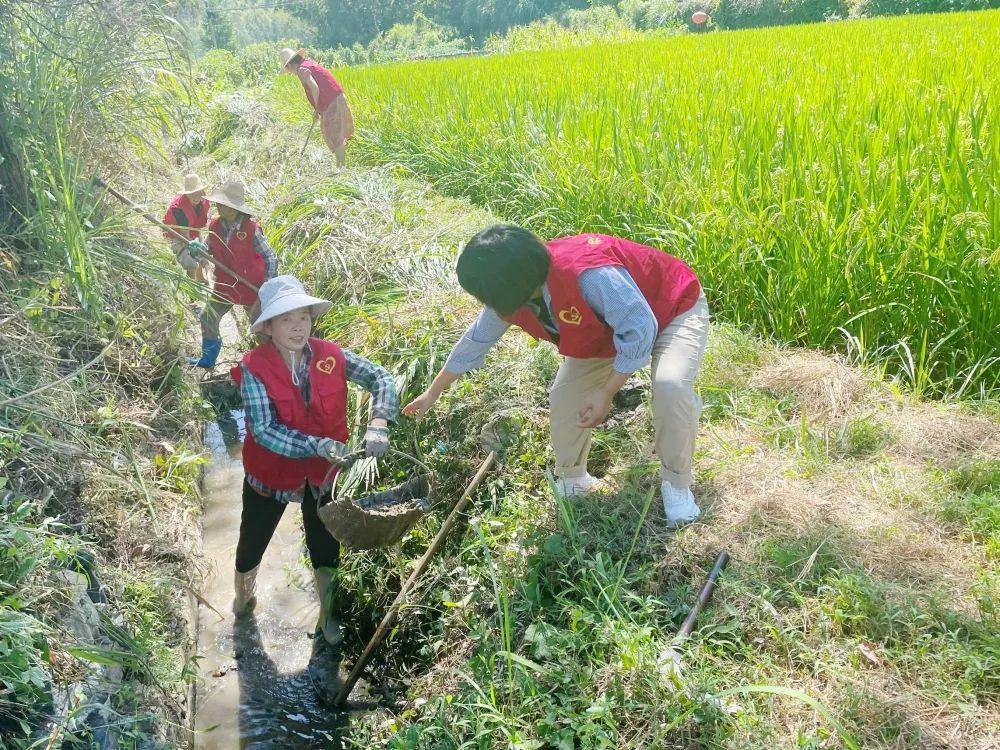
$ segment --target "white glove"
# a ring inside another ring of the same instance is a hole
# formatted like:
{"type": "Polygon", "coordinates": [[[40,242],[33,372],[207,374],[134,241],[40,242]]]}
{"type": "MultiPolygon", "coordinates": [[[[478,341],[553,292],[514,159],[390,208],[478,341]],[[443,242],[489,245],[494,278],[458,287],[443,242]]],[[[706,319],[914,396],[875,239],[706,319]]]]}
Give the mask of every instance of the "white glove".
{"type": "Polygon", "coordinates": [[[349,453],[348,448],[346,444],[332,439],[327,439],[321,447],[321,456],[334,463],[340,463],[343,458],[349,453]]]}
{"type": "Polygon", "coordinates": [[[369,426],[364,436],[365,454],[368,457],[384,457],[388,452],[390,444],[388,428],[379,426],[369,426]]]}

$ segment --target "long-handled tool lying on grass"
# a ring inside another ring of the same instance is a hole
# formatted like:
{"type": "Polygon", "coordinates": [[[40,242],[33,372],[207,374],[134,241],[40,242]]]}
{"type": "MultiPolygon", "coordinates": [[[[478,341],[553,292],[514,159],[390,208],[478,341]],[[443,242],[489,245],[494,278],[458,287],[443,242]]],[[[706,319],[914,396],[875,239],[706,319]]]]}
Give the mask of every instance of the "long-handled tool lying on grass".
{"type": "MultiPolygon", "coordinates": [[[[186,243],[190,239],[185,237],[175,228],[164,223],[150,214],[143,211],[141,207],[113,188],[100,178],[94,179],[98,186],[103,188],[111,195],[151,223],[170,233],[176,238],[186,243]]],[[[199,250],[197,252],[200,257],[228,273],[239,282],[256,293],[259,291],[259,287],[246,279],[235,271],[209,254],[199,250]]]]}
{"type": "Polygon", "coordinates": [[[486,458],[425,552],[404,584],[344,683],[333,701],[333,706],[343,706],[368,663],[397,620],[402,606],[431,560],[440,548],[448,534],[465,508],[471,496],[494,463],[496,456],[495,452],[491,452],[486,458]]]}
{"type": "Polygon", "coordinates": [[[668,657],[664,661],[672,662],[673,666],[679,669],[680,663],[680,647],[691,635],[695,627],[698,616],[712,598],[718,578],[730,560],[728,551],[723,550],[718,555],[708,577],[702,587],[695,603],[682,624],[669,649],[660,658],[668,657]]]}
{"type": "Polygon", "coordinates": [[[728,551],[723,550],[718,555],[706,581],[700,591],[696,603],[689,613],[678,632],[675,642],[680,642],[687,639],[694,630],[697,618],[702,610],[712,598],[718,578],[730,560],[728,551]]]}

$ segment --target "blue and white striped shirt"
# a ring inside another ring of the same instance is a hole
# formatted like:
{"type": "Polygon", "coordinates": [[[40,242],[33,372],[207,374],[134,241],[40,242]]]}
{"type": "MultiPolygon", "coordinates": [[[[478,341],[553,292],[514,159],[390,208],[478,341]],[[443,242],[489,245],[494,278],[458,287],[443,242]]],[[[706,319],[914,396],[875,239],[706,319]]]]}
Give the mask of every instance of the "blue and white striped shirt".
{"type": "MultiPolygon", "coordinates": [[[[649,305],[630,274],[622,266],[604,266],[585,271],[579,275],[579,283],[584,300],[613,331],[613,340],[616,353],[614,368],[618,372],[631,374],[649,364],[658,329],[658,323],[649,305]]],[[[446,362],[445,369],[456,374],[462,374],[482,366],[488,352],[502,337],[511,324],[504,320],[492,309],[484,308],[453,349],[446,362]]],[[[543,285],[542,292],[545,304],[552,314],[551,299],[547,286],[543,285]]]]}

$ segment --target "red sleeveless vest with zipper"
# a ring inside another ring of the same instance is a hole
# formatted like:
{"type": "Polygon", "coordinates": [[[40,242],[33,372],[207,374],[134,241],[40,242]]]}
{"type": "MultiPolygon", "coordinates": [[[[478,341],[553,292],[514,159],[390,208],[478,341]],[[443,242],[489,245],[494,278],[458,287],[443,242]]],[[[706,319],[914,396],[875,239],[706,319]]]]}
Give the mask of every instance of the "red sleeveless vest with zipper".
{"type": "Polygon", "coordinates": [[[318,87],[319,95],[319,103],[312,102],[308,88],[306,94],[315,110],[322,114],[329,106],[337,96],[343,93],[343,88],[330,72],[324,67],[315,61],[307,58],[300,63],[300,67],[309,71],[318,87]]]}
{"type": "MultiPolygon", "coordinates": [[[[264,258],[254,248],[254,236],[259,226],[250,218],[245,218],[237,229],[233,232],[228,244],[222,240],[225,232],[222,226],[221,218],[216,217],[209,225],[210,234],[208,240],[210,255],[258,287],[265,281],[266,266],[264,258]]],[[[258,294],[220,267],[215,266],[214,292],[219,296],[235,304],[247,306],[255,304],[258,300],[258,294]]]]}
{"type": "MultiPolygon", "coordinates": [[[[251,373],[264,384],[282,425],[306,434],[346,442],[348,436],[347,413],[347,385],[344,354],[337,344],[321,339],[309,338],[312,355],[309,370],[310,401],[306,405],[299,387],[292,382],[291,372],[278,351],[269,340],[246,354],[242,361],[251,373]]],[[[245,471],[272,490],[297,490],[307,481],[320,486],[332,465],[324,457],[290,458],[268,450],[256,443],[249,424],[242,453],[245,471]]],[[[242,382],[242,370],[238,365],[230,371],[238,385],[242,382]]]]}
{"type": "MultiPolygon", "coordinates": [[[[546,244],[551,257],[551,265],[546,284],[550,295],[553,315],[559,332],[558,349],[562,355],[575,358],[613,358],[616,354],[613,342],[613,329],[604,322],[585,301],[579,283],[579,274],[591,269],[607,266],[621,266],[628,272],[649,304],[658,324],[658,331],[662,331],[673,318],[691,309],[701,294],[700,282],[692,269],[679,259],[654,248],[607,235],[585,234],[556,239],[546,244]]],[[[534,338],[552,342],[553,338],[528,307],[522,307],[504,319],[521,328],[534,338]]]]}
{"type": "MultiPolygon", "coordinates": [[[[203,229],[208,223],[209,202],[203,199],[195,206],[186,194],[181,193],[174,198],[169,205],[162,220],[164,224],[175,228],[177,232],[192,240],[198,238],[200,233],[198,230],[203,229]],[[174,214],[175,210],[179,210],[185,216],[186,222],[185,226],[178,225],[177,219],[174,214]]],[[[164,236],[170,239],[176,239],[172,233],[164,231],[164,236]]]]}

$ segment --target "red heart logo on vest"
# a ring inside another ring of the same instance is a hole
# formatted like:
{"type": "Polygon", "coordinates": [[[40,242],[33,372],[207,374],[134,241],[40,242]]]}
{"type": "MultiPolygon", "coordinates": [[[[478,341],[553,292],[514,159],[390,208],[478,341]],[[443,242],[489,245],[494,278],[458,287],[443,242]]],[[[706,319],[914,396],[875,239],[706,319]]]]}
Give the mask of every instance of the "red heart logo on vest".
{"type": "Polygon", "coordinates": [[[577,307],[573,306],[569,308],[559,311],[558,317],[561,322],[571,325],[580,325],[583,317],[577,307]]]}
{"type": "Polygon", "coordinates": [[[238,240],[242,240],[240,241],[246,240],[248,234],[244,231],[239,231],[236,235],[238,240]]]}
{"type": "Polygon", "coordinates": [[[334,356],[328,356],[328,357],[316,363],[316,368],[321,372],[325,374],[331,374],[336,367],[336,360],[334,356]]]}

